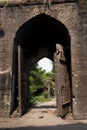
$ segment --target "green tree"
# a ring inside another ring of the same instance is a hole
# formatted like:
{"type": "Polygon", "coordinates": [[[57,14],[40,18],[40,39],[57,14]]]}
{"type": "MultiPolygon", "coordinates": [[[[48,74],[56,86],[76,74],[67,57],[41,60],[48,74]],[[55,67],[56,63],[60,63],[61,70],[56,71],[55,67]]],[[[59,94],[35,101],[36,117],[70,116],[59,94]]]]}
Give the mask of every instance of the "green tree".
{"type": "Polygon", "coordinates": [[[55,87],[54,78],[54,73],[52,72],[46,73],[46,71],[44,70],[41,69],[43,68],[39,68],[37,62],[31,69],[29,79],[29,99],[31,100],[29,100],[31,104],[35,104],[37,100],[38,101],[39,100],[40,102],[40,100],[44,101],[51,97],[55,94],[54,91],[55,87]]]}

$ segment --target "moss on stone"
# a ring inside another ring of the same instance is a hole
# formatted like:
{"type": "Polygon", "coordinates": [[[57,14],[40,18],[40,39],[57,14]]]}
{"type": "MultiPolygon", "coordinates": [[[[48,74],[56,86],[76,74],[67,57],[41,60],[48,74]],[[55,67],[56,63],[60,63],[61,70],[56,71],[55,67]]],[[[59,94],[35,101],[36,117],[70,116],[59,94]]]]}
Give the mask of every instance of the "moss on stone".
{"type": "Polygon", "coordinates": [[[2,24],[2,20],[0,18],[0,27],[2,24]]]}

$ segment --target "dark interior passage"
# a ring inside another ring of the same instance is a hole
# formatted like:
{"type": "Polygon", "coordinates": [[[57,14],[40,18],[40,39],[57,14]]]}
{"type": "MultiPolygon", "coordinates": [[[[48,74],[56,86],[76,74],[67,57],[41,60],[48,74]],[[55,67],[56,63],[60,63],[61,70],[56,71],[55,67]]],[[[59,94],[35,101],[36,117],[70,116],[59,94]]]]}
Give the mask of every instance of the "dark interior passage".
{"type": "Polygon", "coordinates": [[[64,48],[65,47],[69,46],[70,42],[70,37],[67,29],[64,24],[63,24],[59,21],[45,14],[41,14],[39,15],[38,15],[34,17],[22,25],[18,30],[16,34],[16,39],[23,49],[23,51],[27,58],[30,58],[32,56],[37,56],[37,53],[40,47],[42,46],[46,47],[49,53],[49,58],[53,59],[52,54],[54,53],[55,49],[55,44],[58,43],[62,44],[64,48]]]}

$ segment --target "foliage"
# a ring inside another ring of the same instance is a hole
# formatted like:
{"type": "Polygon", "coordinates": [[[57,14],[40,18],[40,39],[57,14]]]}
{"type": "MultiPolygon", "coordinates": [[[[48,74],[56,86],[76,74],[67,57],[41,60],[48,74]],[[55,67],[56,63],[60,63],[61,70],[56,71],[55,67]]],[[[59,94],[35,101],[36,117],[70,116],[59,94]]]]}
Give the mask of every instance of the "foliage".
{"type": "Polygon", "coordinates": [[[86,7],[87,9],[87,0],[78,0],[78,2],[81,8],[85,9],[86,7]]]}
{"type": "Polygon", "coordinates": [[[87,0],[80,0],[79,2],[82,4],[87,5],[87,0]]]}
{"type": "Polygon", "coordinates": [[[55,88],[54,75],[54,73],[52,72],[47,73],[44,69],[43,71],[42,68],[39,68],[38,65],[39,64],[35,64],[31,69],[29,77],[29,103],[32,105],[37,104],[35,103],[40,102],[49,101],[55,94],[55,90],[54,92],[55,88]],[[48,89],[49,87],[50,92],[49,94],[48,89]]]}
{"type": "Polygon", "coordinates": [[[45,98],[44,95],[37,95],[39,96],[35,97],[36,101],[36,103],[42,102],[46,102],[51,100],[53,98],[45,98]]]}

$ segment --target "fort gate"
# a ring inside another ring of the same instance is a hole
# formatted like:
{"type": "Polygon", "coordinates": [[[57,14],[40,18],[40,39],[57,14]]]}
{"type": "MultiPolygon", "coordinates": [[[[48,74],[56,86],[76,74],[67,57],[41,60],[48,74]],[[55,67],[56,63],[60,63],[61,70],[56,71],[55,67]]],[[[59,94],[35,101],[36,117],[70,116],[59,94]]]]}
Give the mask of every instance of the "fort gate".
{"type": "Polygon", "coordinates": [[[26,110],[28,103],[28,86],[29,88],[28,82],[29,72],[33,64],[44,57],[46,57],[54,61],[55,67],[55,74],[57,110],[57,114],[62,117],[66,115],[70,111],[71,111],[75,119],[87,119],[87,43],[87,10],[80,8],[76,1],[70,0],[62,1],[64,0],[51,0],[47,1],[41,0],[32,0],[24,2],[20,2],[10,3],[1,3],[0,6],[0,117],[11,117],[14,111],[17,111],[17,115],[20,116],[24,114],[26,110]]]}

